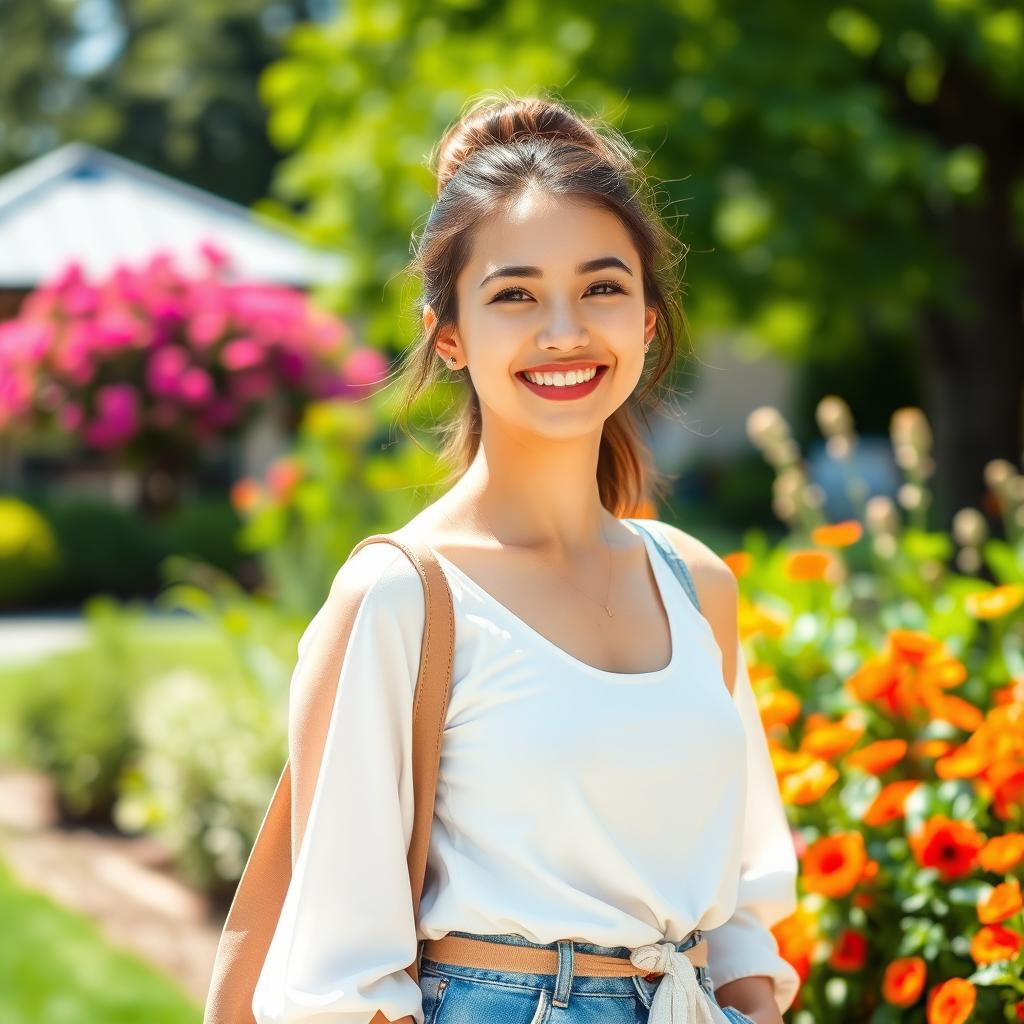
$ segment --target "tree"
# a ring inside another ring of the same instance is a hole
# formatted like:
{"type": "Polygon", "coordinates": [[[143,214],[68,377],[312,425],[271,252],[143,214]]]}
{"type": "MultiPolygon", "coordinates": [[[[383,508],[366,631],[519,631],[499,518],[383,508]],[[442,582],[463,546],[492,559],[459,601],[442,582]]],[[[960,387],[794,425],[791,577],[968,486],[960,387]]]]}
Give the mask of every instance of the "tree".
{"type": "Polygon", "coordinates": [[[764,5],[735,0],[653,0],[639,9],[604,0],[512,0],[502,3],[351,0],[331,24],[298,26],[262,82],[273,142],[291,154],[279,166],[270,208],[291,216],[313,237],[348,251],[354,270],[333,295],[339,305],[372,310],[371,335],[385,344],[415,328],[392,280],[408,258],[410,228],[421,226],[434,196],[426,159],[431,145],[469,97],[494,88],[533,92],[551,87],[580,109],[607,117],[644,149],[688,243],[688,319],[697,330],[715,324],[743,327],[757,343],[799,361],[902,341],[919,346],[926,373],[945,510],[979,502],[985,461],[1020,457],[1024,379],[1021,292],[1024,227],[1024,12],[1018,2],[1000,5],[989,0],[864,0],[855,6],[786,2],[764,5]]]}
{"type": "Polygon", "coordinates": [[[238,202],[248,203],[266,194],[277,155],[266,137],[266,115],[258,96],[258,75],[280,52],[284,32],[299,19],[306,18],[323,6],[310,0],[205,0],[200,4],[150,0],[144,4],[123,0],[6,0],[0,6],[0,40],[4,41],[0,75],[0,171],[12,168],[69,140],[87,141],[238,202]]]}

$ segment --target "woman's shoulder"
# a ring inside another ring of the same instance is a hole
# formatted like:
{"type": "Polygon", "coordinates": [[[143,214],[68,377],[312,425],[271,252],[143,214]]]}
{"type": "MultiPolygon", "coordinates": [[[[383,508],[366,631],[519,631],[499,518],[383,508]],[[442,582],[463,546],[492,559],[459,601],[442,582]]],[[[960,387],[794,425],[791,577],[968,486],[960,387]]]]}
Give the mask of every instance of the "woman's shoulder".
{"type": "Polygon", "coordinates": [[[308,626],[299,644],[300,653],[310,644],[319,627],[325,623],[330,623],[330,635],[337,642],[346,642],[361,611],[364,618],[385,616],[408,628],[411,636],[421,636],[425,618],[425,602],[421,576],[401,549],[387,542],[376,542],[365,545],[355,552],[337,569],[326,598],[308,626]]]}
{"type": "Polygon", "coordinates": [[[702,601],[707,591],[709,600],[734,599],[736,592],[736,578],[724,559],[700,539],[676,526],[660,520],[651,520],[652,525],[670,542],[689,570],[702,601]]]}
{"type": "Polygon", "coordinates": [[[735,647],[738,635],[738,583],[728,564],[707,545],[688,532],[662,521],[654,522],[687,565],[697,593],[701,611],[711,627],[722,654],[724,678],[728,689],[732,693],[736,667],[735,647]]]}

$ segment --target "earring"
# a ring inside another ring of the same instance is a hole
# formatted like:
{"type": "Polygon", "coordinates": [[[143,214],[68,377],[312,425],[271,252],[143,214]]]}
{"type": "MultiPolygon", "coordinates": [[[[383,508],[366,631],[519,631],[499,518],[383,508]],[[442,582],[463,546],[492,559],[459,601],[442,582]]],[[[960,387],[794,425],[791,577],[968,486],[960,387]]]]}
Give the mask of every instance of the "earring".
{"type": "Polygon", "coordinates": [[[644,345],[644,350],[645,354],[647,353],[649,349],[651,344],[651,340],[648,340],[644,345]]]}
{"type": "Polygon", "coordinates": [[[456,356],[453,354],[449,359],[449,363],[452,368],[454,368],[456,364],[457,360],[456,356]]]}

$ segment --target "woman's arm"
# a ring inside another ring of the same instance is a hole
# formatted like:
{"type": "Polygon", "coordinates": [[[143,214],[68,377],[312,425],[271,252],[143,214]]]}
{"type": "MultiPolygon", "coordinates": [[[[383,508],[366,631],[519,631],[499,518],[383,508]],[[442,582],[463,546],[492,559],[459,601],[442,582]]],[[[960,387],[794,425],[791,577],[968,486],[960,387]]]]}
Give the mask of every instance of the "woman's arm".
{"type": "Polygon", "coordinates": [[[420,988],[407,971],[418,951],[407,859],[413,824],[411,739],[413,698],[418,671],[425,614],[422,585],[416,570],[401,551],[384,543],[364,546],[341,567],[327,599],[301,638],[289,696],[289,745],[292,785],[293,873],[277,925],[255,989],[252,1009],[256,1024],[303,1024],[331,1019],[332,1024],[381,1024],[385,1021],[423,1022],[420,988]]]}

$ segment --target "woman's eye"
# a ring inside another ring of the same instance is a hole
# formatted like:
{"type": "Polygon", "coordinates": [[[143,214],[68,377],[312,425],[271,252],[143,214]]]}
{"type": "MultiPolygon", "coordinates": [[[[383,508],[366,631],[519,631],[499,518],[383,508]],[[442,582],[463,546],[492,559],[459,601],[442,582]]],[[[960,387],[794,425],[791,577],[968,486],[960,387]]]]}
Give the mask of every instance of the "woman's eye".
{"type": "Polygon", "coordinates": [[[613,290],[610,292],[604,292],[598,294],[613,294],[617,292],[622,292],[623,290],[617,283],[610,281],[603,282],[599,282],[592,286],[592,288],[598,288],[607,287],[613,290]]]}
{"type": "MultiPolygon", "coordinates": [[[[594,294],[605,295],[619,293],[625,291],[616,282],[608,281],[596,283],[589,288],[587,294],[593,293],[594,294]],[[610,288],[612,291],[598,292],[592,291],[599,288],[610,288]]],[[[527,294],[523,288],[514,287],[506,289],[498,293],[492,301],[502,301],[510,298],[514,295],[525,295],[527,294]]]]}

